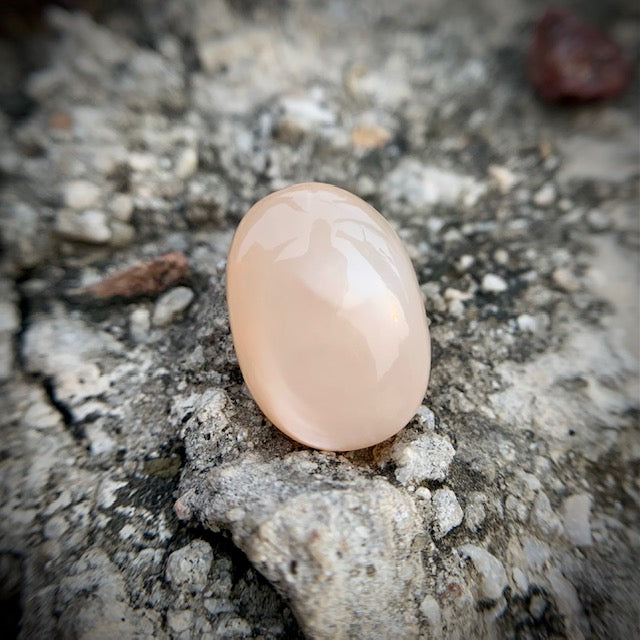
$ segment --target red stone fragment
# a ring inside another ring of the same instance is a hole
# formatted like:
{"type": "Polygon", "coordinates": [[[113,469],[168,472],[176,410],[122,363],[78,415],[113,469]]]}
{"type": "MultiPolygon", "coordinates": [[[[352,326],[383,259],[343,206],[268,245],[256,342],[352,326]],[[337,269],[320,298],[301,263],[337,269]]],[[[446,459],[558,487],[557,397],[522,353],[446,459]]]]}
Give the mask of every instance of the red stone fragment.
{"type": "Polygon", "coordinates": [[[155,297],[173,285],[187,280],[189,273],[187,258],[181,252],[172,252],[159,257],[151,261],[138,264],[116,273],[93,285],[72,291],[73,295],[105,300],[115,298],[134,298],[144,296],[155,297]]]}
{"type": "Polygon", "coordinates": [[[537,23],[528,55],[528,64],[530,81],[542,99],[550,102],[569,101],[583,102],[611,98],[621,93],[630,81],[631,73],[630,63],[621,48],[605,34],[568,10],[551,8],[547,10],[537,23]]]}

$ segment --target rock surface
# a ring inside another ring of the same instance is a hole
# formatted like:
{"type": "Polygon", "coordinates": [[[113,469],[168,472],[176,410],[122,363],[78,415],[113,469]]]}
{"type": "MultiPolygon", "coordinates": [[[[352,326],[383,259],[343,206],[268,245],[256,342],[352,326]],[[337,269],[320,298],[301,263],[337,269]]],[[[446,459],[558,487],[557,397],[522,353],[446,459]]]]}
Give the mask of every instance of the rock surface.
{"type": "MultiPolygon", "coordinates": [[[[92,17],[54,9],[46,15],[52,29],[1,43],[0,76],[13,80],[0,90],[0,295],[0,612],[6,637],[40,638],[371,638],[633,638],[636,631],[640,588],[635,559],[640,551],[638,391],[638,95],[631,92],[606,105],[550,110],[525,90],[526,39],[546,5],[538,1],[473,5],[458,0],[296,3],[161,0],[105,9],[92,17]],[[231,343],[224,298],[225,259],[234,228],[249,206],[274,189],[310,179],[332,182],[368,200],[388,218],[408,248],[430,314],[433,354],[432,380],[419,413],[398,436],[373,448],[339,455],[304,449],[268,424],[245,389],[231,343]]],[[[594,3],[591,17],[633,52],[640,47],[637,10],[622,0],[614,11],[594,3]]]]}

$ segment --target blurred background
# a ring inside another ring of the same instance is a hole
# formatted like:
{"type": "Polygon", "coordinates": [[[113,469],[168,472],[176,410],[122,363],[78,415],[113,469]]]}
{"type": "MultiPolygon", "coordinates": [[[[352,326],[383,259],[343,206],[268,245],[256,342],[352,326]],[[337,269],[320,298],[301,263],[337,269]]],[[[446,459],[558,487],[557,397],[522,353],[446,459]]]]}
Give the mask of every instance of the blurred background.
{"type": "MultiPolygon", "coordinates": [[[[373,204],[397,229],[413,261],[431,322],[434,368],[424,410],[404,435],[408,446],[431,429],[455,445],[456,455],[445,482],[454,494],[451,519],[424,496],[443,488],[441,479],[398,480],[412,476],[392,445],[331,460],[313,453],[325,480],[338,468],[384,477],[414,505],[426,537],[417,540],[410,555],[424,571],[406,594],[394,596],[335,586],[336,601],[352,592],[379,611],[390,605],[407,623],[397,637],[632,637],[637,632],[639,589],[637,574],[640,442],[638,435],[640,110],[639,105],[640,6],[632,0],[566,2],[560,10],[541,0],[378,0],[142,0],[138,2],[87,0],[4,0],[0,5],[0,414],[0,613],[8,637],[314,638],[331,637],[332,620],[302,582],[305,564],[276,567],[286,579],[265,579],[247,510],[230,491],[221,497],[243,514],[235,520],[195,514],[187,527],[174,513],[175,498],[229,460],[250,468],[254,449],[279,473],[281,458],[296,448],[267,425],[245,394],[229,338],[224,299],[224,263],[233,231],[248,207],[272,190],[311,179],[343,186],[373,204]],[[498,598],[486,598],[482,569],[464,563],[456,549],[469,542],[489,549],[499,564],[498,598]],[[196,426],[196,404],[221,389],[234,411],[223,420],[214,410],[196,426]],[[217,424],[204,445],[192,434],[217,424]],[[179,572],[184,557],[196,573],[179,572]]],[[[342,637],[368,637],[354,609],[352,626],[342,637]]],[[[348,554],[334,570],[354,572],[348,554]]]]}

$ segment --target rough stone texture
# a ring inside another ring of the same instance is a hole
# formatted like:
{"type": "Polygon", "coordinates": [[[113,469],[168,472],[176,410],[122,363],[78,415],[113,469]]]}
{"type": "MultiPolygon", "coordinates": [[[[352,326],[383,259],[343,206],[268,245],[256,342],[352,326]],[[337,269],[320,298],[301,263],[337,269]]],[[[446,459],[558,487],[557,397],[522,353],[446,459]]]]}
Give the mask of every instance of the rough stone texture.
{"type": "MultiPolygon", "coordinates": [[[[12,79],[0,92],[0,273],[0,610],[5,636],[23,638],[372,638],[633,638],[639,613],[640,441],[638,429],[638,95],[632,91],[606,105],[549,109],[526,88],[526,38],[545,6],[541,1],[470,3],[459,1],[233,3],[220,0],[149,0],[134,4],[116,3],[92,17],[51,11],[52,30],[1,43],[0,77],[12,79]],[[395,438],[372,449],[340,455],[311,451],[293,443],[266,422],[244,388],[230,340],[224,300],[224,261],[234,227],[251,204],[274,189],[307,179],[333,182],[368,200],[387,216],[407,245],[429,310],[433,351],[432,380],[419,415],[395,438]],[[151,273],[150,288],[93,299],[69,295],[169,253],[187,257],[193,301],[165,326],[153,326],[154,297],[167,287],[151,273]]],[[[638,14],[632,2],[586,4],[586,14],[638,57],[638,14]]]]}

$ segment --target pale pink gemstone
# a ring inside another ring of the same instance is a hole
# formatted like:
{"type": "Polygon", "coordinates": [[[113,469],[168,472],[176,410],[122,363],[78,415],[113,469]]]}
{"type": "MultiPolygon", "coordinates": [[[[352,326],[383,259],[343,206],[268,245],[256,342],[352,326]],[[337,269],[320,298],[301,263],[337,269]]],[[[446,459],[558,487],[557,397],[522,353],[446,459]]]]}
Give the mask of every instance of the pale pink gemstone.
{"type": "Polygon", "coordinates": [[[240,222],[230,249],[227,271],[227,300],[235,350],[246,383],[258,405],[275,426],[295,440],[314,448],[339,451],[352,450],[377,444],[398,432],[414,415],[426,391],[430,366],[430,344],[427,320],[416,276],[404,246],[385,219],[365,201],[342,189],[322,183],[303,183],[275,192],[256,203],[240,222]]]}

